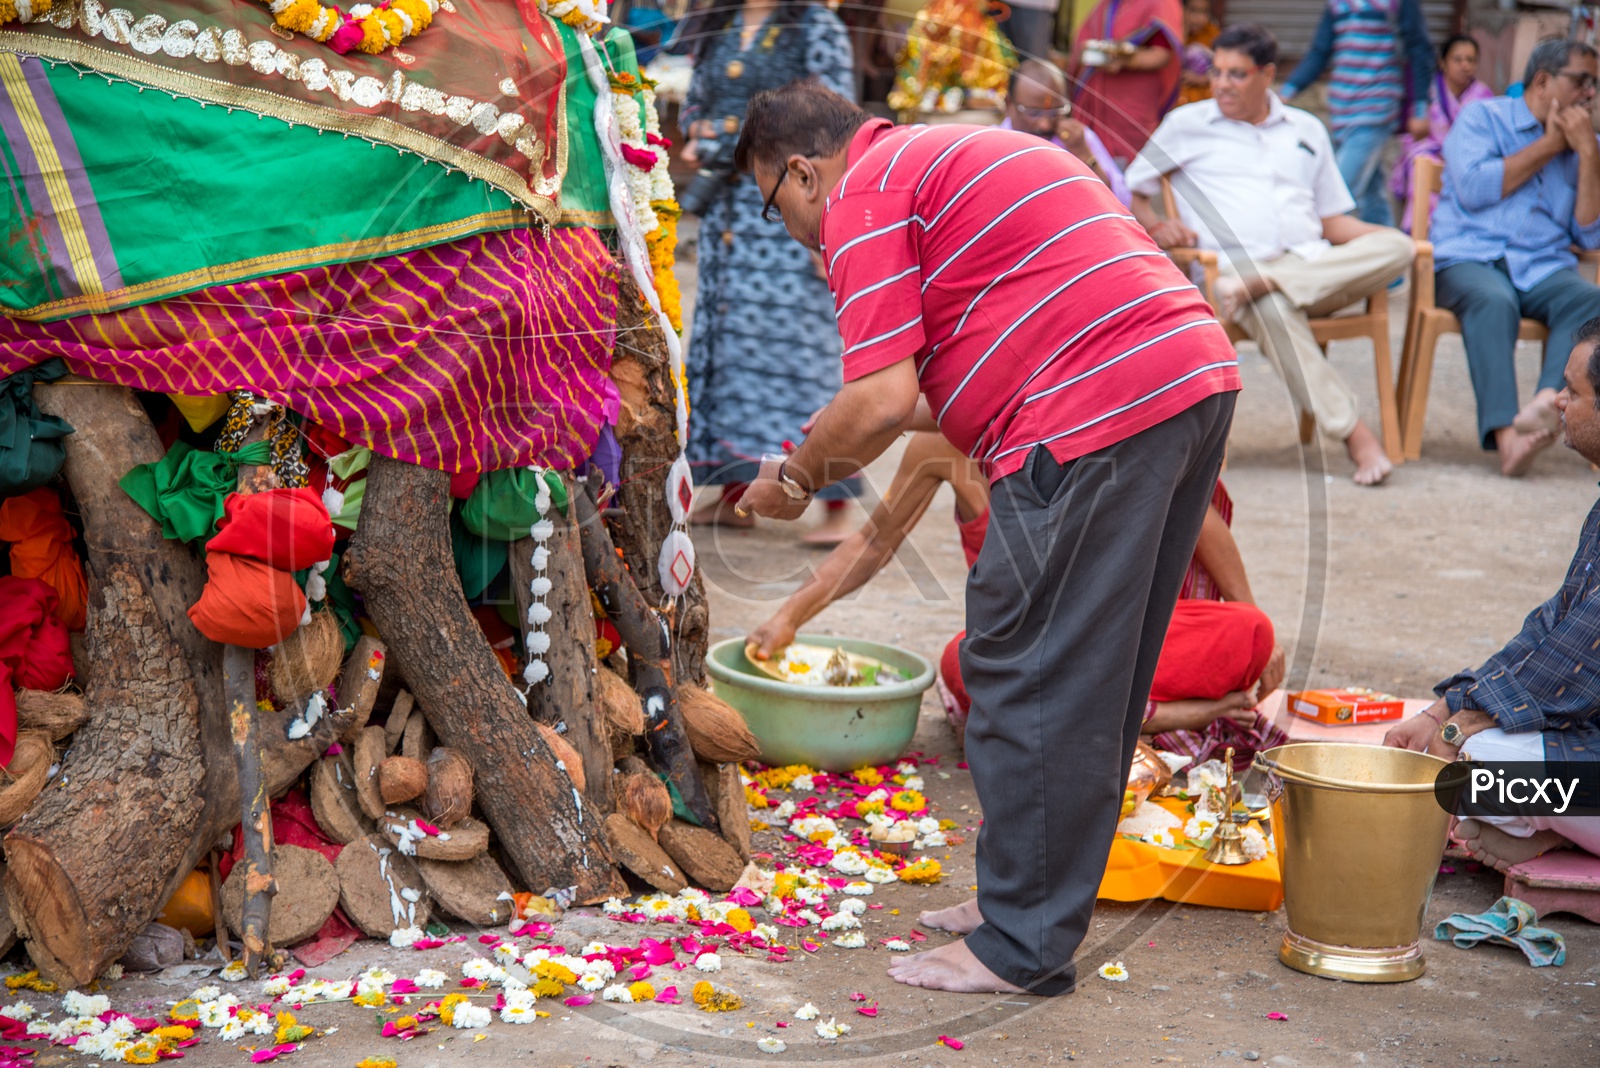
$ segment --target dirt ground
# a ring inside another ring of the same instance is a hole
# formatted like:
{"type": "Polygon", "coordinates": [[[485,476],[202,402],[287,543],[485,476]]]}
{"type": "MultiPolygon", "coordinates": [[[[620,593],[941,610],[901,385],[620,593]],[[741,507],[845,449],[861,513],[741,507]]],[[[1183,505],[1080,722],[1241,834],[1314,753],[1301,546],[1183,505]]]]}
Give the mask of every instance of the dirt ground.
{"type": "MultiPolygon", "coordinates": [[[[869,950],[824,949],[782,965],[728,955],[719,982],[745,997],[744,1010],[714,1017],[686,1006],[562,1007],[530,1027],[495,1024],[486,1032],[442,1031],[405,1044],[378,1038],[372,1012],[344,1005],[305,1008],[301,1021],[338,1029],[286,1058],[287,1065],[352,1065],[368,1055],[395,1058],[402,1068],[443,1068],[472,1061],[550,1066],[713,1066],[764,1060],[931,1066],[1257,1062],[1276,1066],[1502,1064],[1572,1068],[1600,1063],[1600,929],[1568,915],[1548,921],[1568,939],[1566,966],[1532,970],[1514,950],[1427,944],[1429,973],[1410,984],[1369,986],[1328,981],[1294,972],[1275,960],[1285,916],[1163,904],[1101,904],[1081,953],[1079,991],[1056,1000],[935,994],[899,987],[884,976],[889,955],[877,940],[909,932],[919,909],[956,903],[973,888],[972,835],[948,850],[942,886],[880,888],[864,921],[869,950]],[[806,1023],[777,1028],[806,1000],[853,1027],[841,1041],[821,1041],[806,1023]],[[1111,984],[1092,975],[1103,961],[1124,961],[1129,981],[1111,984]],[[788,1052],[768,1059],[754,1045],[763,1034],[784,1038],[788,1052]],[[879,1005],[875,1019],[856,1014],[855,991],[879,1005]],[[936,1043],[942,1034],[965,1041],[961,1052],[936,1043]]],[[[1472,399],[1458,338],[1441,345],[1423,460],[1403,466],[1382,489],[1357,489],[1341,450],[1300,449],[1285,392],[1265,362],[1248,346],[1226,481],[1236,503],[1235,526],[1257,595],[1290,650],[1294,683],[1362,684],[1420,696],[1439,678],[1494,651],[1559,581],[1595,492],[1595,474],[1577,457],[1553,448],[1524,481],[1507,482],[1474,443],[1472,399]]],[[[930,512],[897,562],[861,595],[826,612],[814,631],[891,640],[932,659],[961,624],[963,567],[946,500],[930,512]]],[[[706,532],[696,542],[711,589],[715,639],[741,637],[793,589],[816,554],[796,546],[796,531],[765,523],[753,532],[706,532]]],[[[925,777],[934,812],[972,828],[979,817],[970,781],[930,692],[913,747],[940,761],[925,777]]],[[[342,979],[377,961],[404,977],[427,965],[458,974],[462,960],[487,950],[474,940],[421,954],[367,943],[312,974],[342,979]]],[[[1425,930],[1453,911],[1484,911],[1500,894],[1500,878],[1459,865],[1440,878],[1426,913],[1425,930]]],[[[129,979],[109,987],[118,1008],[147,1013],[188,994],[198,980],[129,979]]],[[[661,931],[619,924],[585,910],[569,915],[555,936],[570,948],[595,938],[620,943],[661,931]]],[[[1369,349],[1345,342],[1332,358],[1364,397],[1366,419],[1378,425],[1369,349]]],[[[197,1066],[247,1063],[246,1054],[209,1035],[186,1059],[197,1066]]],[[[85,1061],[57,1050],[35,1058],[40,1068],[85,1061]]],[[[869,484],[886,486],[893,455],[871,467],[869,484]]],[[[1530,390],[1537,349],[1523,346],[1521,367],[1530,390]]]]}

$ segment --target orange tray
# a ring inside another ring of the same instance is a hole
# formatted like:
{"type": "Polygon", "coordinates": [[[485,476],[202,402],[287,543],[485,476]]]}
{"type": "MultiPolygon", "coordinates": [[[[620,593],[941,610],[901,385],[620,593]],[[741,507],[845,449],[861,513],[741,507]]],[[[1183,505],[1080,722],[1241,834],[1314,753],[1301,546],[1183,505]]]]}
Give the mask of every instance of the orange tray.
{"type": "MultiPolygon", "coordinates": [[[[1168,849],[1120,836],[1114,840],[1097,897],[1125,902],[1159,899],[1203,906],[1265,912],[1276,910],[1284,900],[1277,855],[1271,852],[1261,861],[1235,866],[1213,865],[1205,861],[1203,851],[1191,848],[1168,849]]],[[[1164,797],[1155,801],[1181,818],[1188,819],[1184,802],[1164,797]]]]}

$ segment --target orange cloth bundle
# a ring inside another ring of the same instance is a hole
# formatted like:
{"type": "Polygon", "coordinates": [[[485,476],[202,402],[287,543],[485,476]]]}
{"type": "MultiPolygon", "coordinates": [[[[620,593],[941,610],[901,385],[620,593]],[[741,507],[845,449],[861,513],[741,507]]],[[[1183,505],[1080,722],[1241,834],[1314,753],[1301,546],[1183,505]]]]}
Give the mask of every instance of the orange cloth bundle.
{"type": "Polygon", "coordinates": [[[0,578],[0,767],[9,765],[14,751],[17,731],[16,707],[13,687],[51,691],[58,689],[74,674],[68,629],[55,614],[58,602],[55,591],[39,579],[4,576],[0,578]]]}
{"type": "Polygon", "coordinates": [[[308,488],[270,490],[251,494],[229,494],[224,503],[225,514],[219,521],[218,532],[206,545],[208,553],[219,551],[256,560],[286,572],[302,570],[330,558],[335,536],[327,508],[317,494],[308,488]]]}
{"type": "Polygon", "coordinates": [[[55,614],[71,631],[84,630],[86,623],[87,592],[82,564],[72,543],[76,532],[64,516],[59,496],[53,488],[41,487],[23,495],[6,499],[0,506],[0,539],[11,543],[10,564],[12,575],[21,578],[38,578],[55,590],[58,598],[55,614]]]}
{"type": "Polygon", "coordinates": [[[189,609],[188,616],[199,631],[214,641],[251,648],[264,648],[276,644],[297,628],[307,608],[306,599],[290,572],[249,557],[221,551],[210,551],[207,558],[208,581],[199,601],[189,609]]]}

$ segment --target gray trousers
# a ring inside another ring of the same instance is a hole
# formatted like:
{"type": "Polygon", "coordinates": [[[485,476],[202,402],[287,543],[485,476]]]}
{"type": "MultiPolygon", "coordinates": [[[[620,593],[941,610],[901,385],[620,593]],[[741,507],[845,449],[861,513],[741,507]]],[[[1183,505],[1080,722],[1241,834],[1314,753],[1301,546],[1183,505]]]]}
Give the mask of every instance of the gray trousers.
{"type": "Polygon", "coordinates": [[[1160,424],[1062,466],[1042,447],[1032,450],[1025,467],[993,485],[988,533],[967,585],[967,637],[960,647],[961,675],[972,700],[965,751],[984,818],[977,843],[978,903],[984,921],[965,941],[981,962],[1003,979],[1039,995],[1058,995],[1075,988],[1074,954],[1086,933],[1109,852],[1156,664],[1221,466],[1236,397],[1228,392],[1211,396],[1160,424]]]}

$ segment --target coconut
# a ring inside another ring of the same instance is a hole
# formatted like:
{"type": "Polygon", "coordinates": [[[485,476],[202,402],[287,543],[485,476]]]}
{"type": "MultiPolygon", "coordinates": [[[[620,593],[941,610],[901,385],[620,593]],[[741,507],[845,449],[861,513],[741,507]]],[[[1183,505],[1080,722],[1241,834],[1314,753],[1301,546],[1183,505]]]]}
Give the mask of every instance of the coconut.
{"type": "Polygon", "coordinates": [[[424,793],[428,782],[428,770],[426,765],[413,759],[402,756],[392,756],[387,758],[378,766],[377,779],[379,793],[386,805],[393,805],[412,800],[424,793]]]}
{"type": "Polygon", "coordinates": [[[444,829],[453,827],[470,814],[473,801],[473,769],[469,760],[456,750],[441,746],[434,748],[427,762],[427,786],[419,801],[420,810],[428,821],[444,829]]]}
{"type": "Polygon", "coordinates": [[[760,752],[759,744],[739,712],[707,691],[691,684],[683,684],[676,689],[676,697],[690,745],[698,758],[715,763],[736,763],[756,759],[760,752]]]}
{"type": "Polygon", "coordinates": [[[549,725],[539,723],[535,726],[557,761],[575,787],[581,792],[586,789],[586,778],[581,757],[577,751],[562,735],[549,725]]]}

